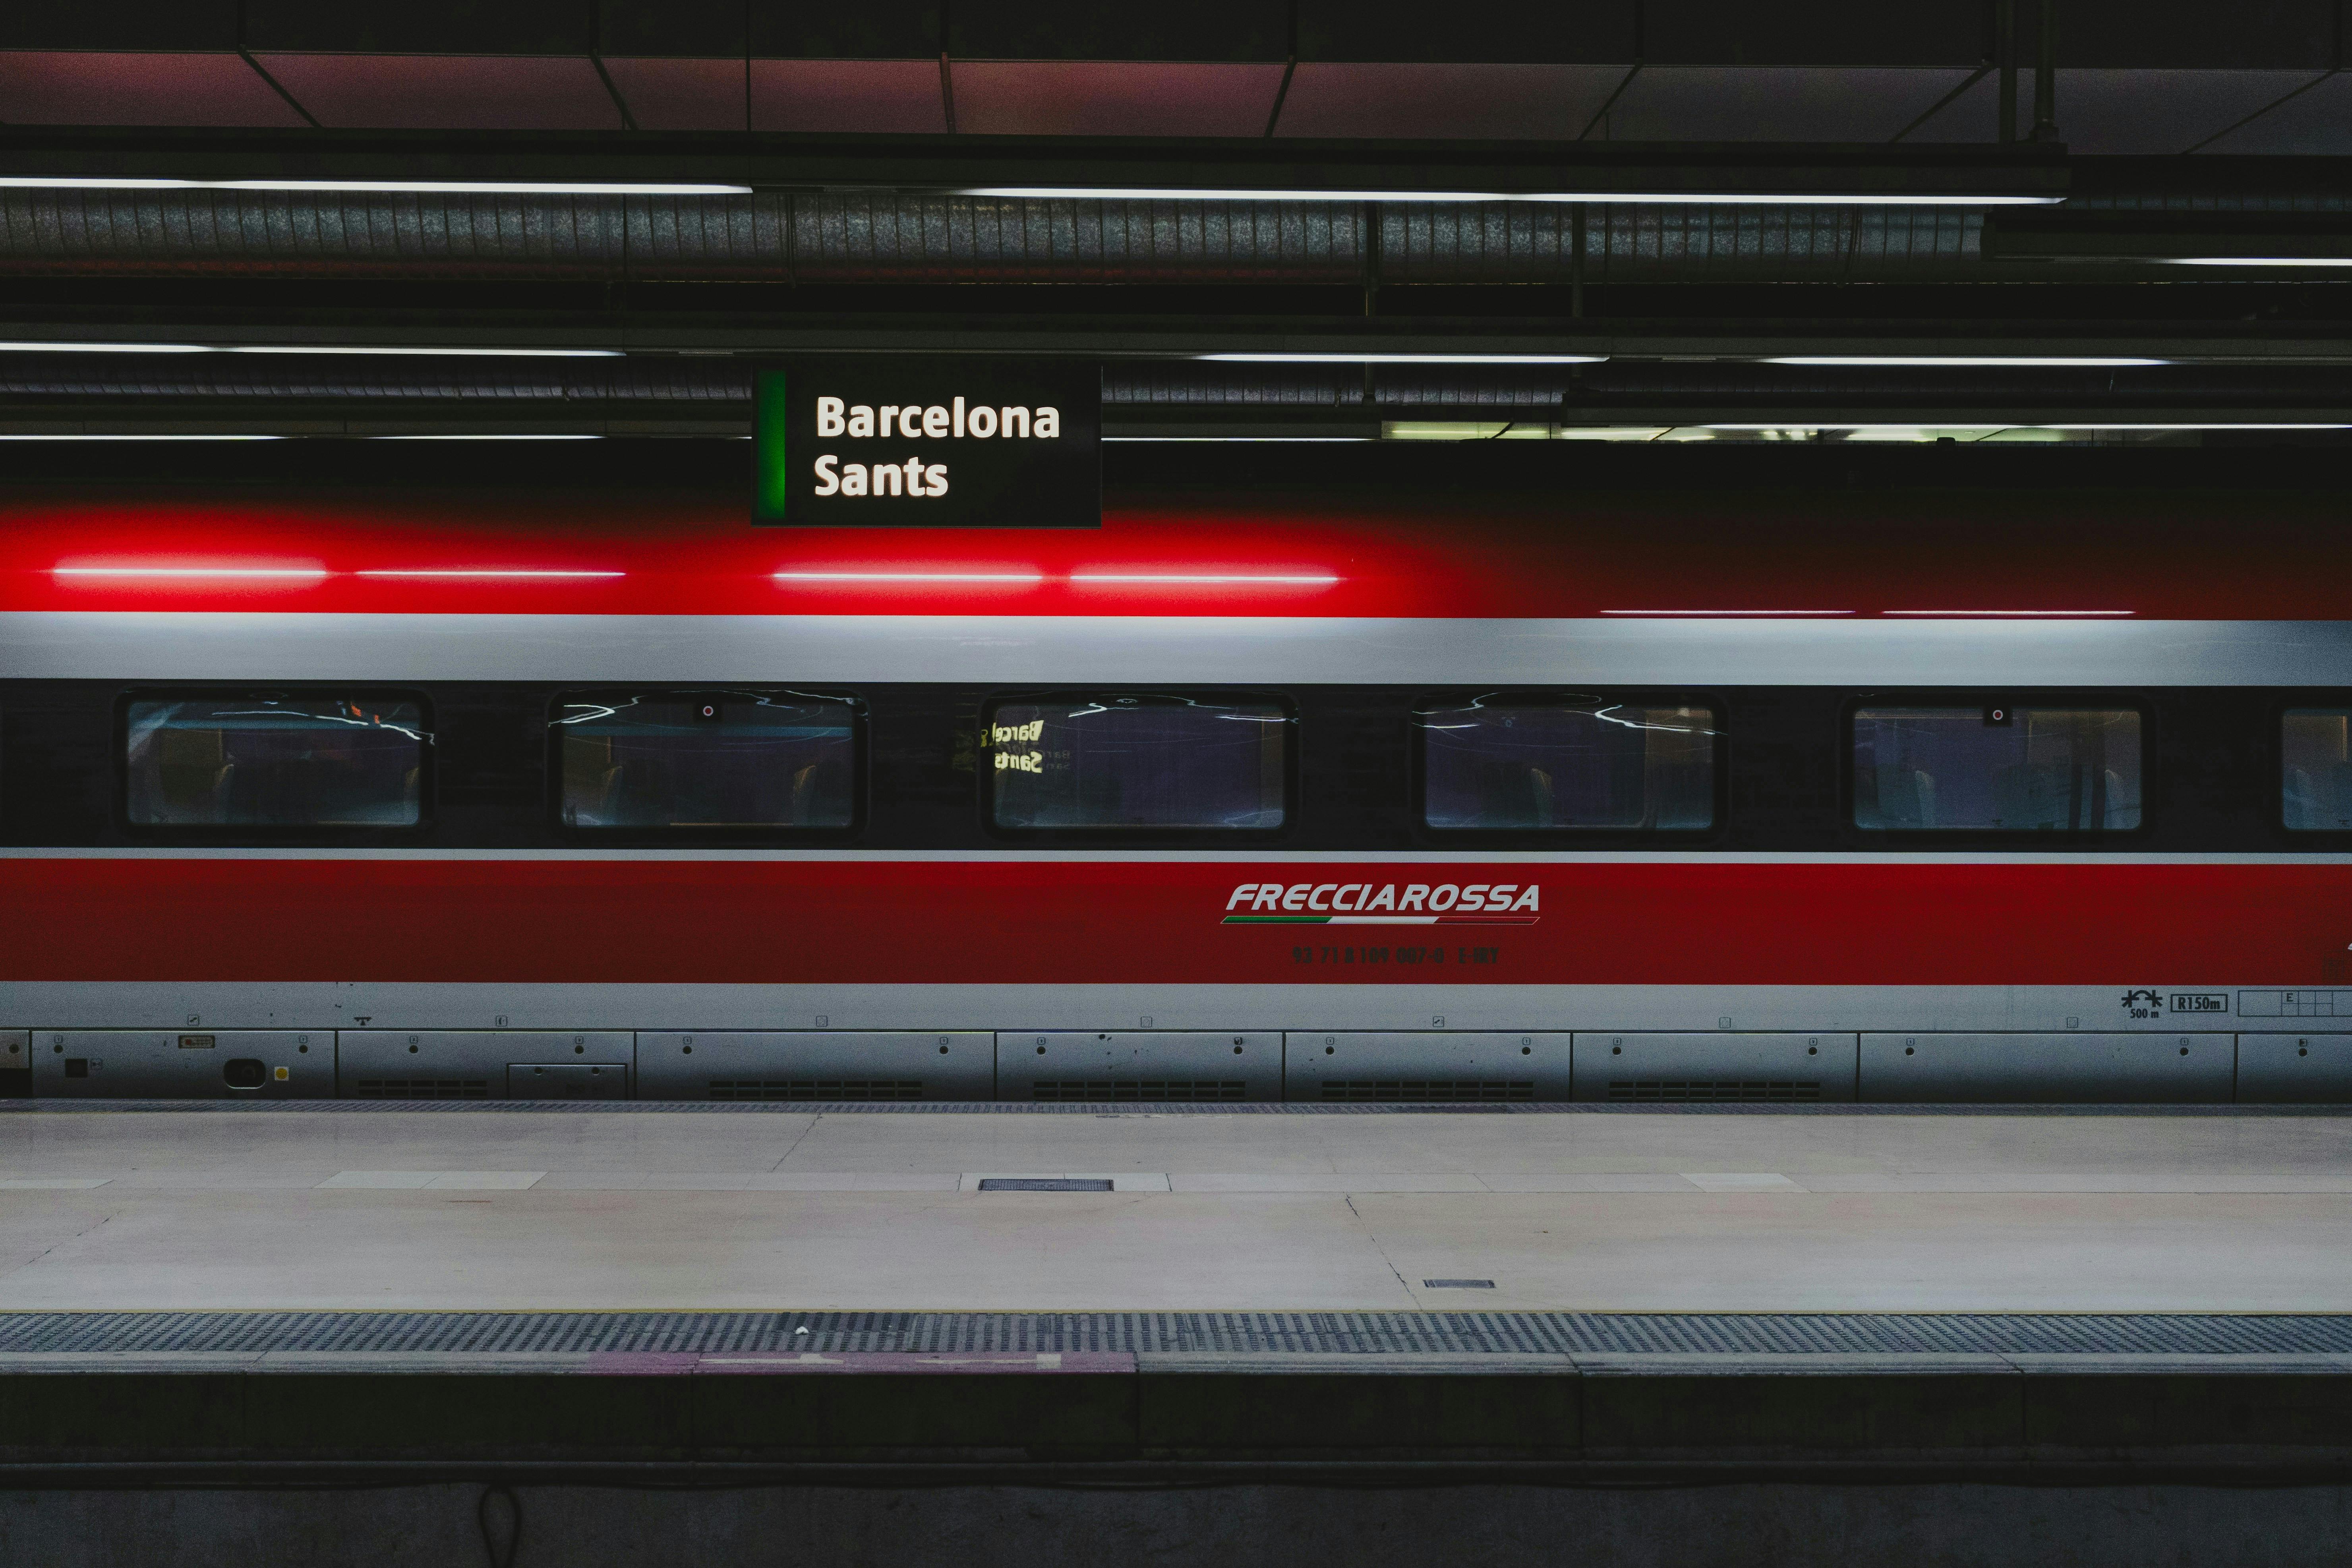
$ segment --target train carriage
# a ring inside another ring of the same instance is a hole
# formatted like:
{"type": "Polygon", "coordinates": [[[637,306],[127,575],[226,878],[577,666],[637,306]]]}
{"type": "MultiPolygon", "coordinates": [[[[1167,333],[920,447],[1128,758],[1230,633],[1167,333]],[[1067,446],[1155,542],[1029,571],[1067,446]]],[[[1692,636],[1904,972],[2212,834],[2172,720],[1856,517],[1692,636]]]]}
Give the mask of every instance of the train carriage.
{"type": "Polygon", "coordinates": [[[2341,619],[2341,508],[2329,490],[2211,454],[2137,454],[2133,486],[2052,484],[2060,453],[1852,476],[1796,455],[1625,454],[1463,488],[1436,456],[1371,450],[1302,460],[1121,458],[1102,530],[754,529],[732,492],[550,479],[540,490],[313,479],[250,490],[87,479],[23,489],[0,527],[0,1051],[14,1089],[42,1096],[1257,1101],[2344,1100],[2352,1089],[2352,638],[2341,619]]]}

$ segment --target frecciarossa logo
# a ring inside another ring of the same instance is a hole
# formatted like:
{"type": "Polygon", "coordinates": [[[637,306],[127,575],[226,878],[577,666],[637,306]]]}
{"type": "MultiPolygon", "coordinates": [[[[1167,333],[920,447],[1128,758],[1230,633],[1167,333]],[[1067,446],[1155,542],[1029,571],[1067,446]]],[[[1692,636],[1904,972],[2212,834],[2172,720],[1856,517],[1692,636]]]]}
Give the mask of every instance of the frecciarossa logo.
{"type": "Polygon", "coordinates": [[[1317,923],[1321,924],[1417,925],[1445,924],[1530,925],[1539,920],[1539,887],[1534,884],[1455,884],[1339,882],[1254,882],[1238,885],[1230,895],[1222,924],[1317,923]]]}

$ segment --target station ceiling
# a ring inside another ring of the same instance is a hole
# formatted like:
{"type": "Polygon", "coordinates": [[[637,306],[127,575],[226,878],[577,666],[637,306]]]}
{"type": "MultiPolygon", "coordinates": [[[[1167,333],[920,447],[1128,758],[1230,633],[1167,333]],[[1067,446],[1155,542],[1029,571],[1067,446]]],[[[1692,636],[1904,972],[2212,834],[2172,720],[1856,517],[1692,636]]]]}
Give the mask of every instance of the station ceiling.
{"type": "MultiPolygon", "coordinates": [[[[320,5],[307,0],[119,0],[82,6],[22,5],[0,19],[0,121],[14,124],[955,134],[1448,138],[1709,142],[1968,142],[1994,140],[2000,29],[1995,0],[1761,6],[1737,0],[1602,0],[1570,6],[1512,0],[1451,10],[1349,0],[1194,0],[1181,6],[1108,6],[1080,0],[866,0],[853,6],[711,0],[419,0],[419,4],[320,5]]],[[[2053,45],[2065,141],[2082,154],[2352,153],[2352,82],[2343,78],[2337,0],[2269,0],[2231,6],[2066,0],[2053,45]]],[[[2011,26],[2027,66],[2039,57],[2036,0],[2018,0],[2011,26]]],[[[2019,113],[2034,114],[2029,79],[2019,113]]]]}
{"type": "Polygon", "coordinates": [[[1104,357],[1122,418],[1248,430],[1475,418],[1498,408],[1566,426],[1769,418],[1993,425],[2130,416],[2326,423],[2352,410],[2352,77],[2343,68],[2346,0],[2260,0],[2232,7],[2096,0],[1929,0],[1765,7],[1727,0],[1507,1],[1454,11],[1331,0],[1113,7],[1075,0],[782,5],[762,0],[436,0],[328,7],[290,0],[136,0],[0,14],[0,432],[237,420],[549,422],[717,435],[741,419],[742,356],[794,349],[1059,351],[1104,357]],[[562,350],[619,360],[336,357],[336,350],[562,350]],[[1775,364],[1802,355],[1897,363],[1775,364]],[[278,357],[185,351],[301,349],[278,357]]]}

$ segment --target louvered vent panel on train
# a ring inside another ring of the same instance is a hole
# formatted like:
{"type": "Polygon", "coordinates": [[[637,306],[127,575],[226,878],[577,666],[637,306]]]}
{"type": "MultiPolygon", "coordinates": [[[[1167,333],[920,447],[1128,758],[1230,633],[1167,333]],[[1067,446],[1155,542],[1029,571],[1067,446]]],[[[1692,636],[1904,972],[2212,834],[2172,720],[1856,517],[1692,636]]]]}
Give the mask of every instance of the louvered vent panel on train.
{"type": "Polygon", "coordinates": [[[1032,1080],[1032,1101],[1134,1102],[1139,1101],[1240,1101],[1247,1099],[1247,1079],[1143,1079],[1032,1080]]]}
{"type": "Polygon", "coordinates": [[[1607,1098],[1612,1100],[1669,1101],[1785,1100],[1821,1100],[1822,1083],[1816,1080],[1709,1079],[1611,1079],[1607,1098]]]}
{"type": "Polygon", "coordinates": [[[397,1078],[356,1079],[353,1088],[354,1098],[391,1100],[485,1100],[492,1097],[488,1079],[397,1078]]]}
{"type": "Polygon", "coordinates": [[[1536,1082],[1532,1079],[1325,1079],[1319,1084],[1322,1101],[1444,1102],[1536,1100],[1536,1082]]]}
{"type": "Polygon", "coordinates": [[[835,1101],[909,1100],[923,1099],[924,1082],[920,1079],[712,1079],[708,1080],[708,1095],[711,1100],[814,1100],[835,1101]]]}

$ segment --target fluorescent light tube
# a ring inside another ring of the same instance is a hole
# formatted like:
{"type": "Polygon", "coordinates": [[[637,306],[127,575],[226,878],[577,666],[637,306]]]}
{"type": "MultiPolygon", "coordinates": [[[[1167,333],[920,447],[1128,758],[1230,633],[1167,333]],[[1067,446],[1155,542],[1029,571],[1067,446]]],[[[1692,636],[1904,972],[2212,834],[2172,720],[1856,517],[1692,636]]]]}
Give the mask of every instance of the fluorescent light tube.
{"type": "Polygon", "coordinates": [[[2175,363],[2165,359],[2134,356],[1905,354],[1853,354],[1849,355],[1800,355],[1767,356],[1761,363],[1796,366],[1825,367],[2012,368],[2116,368],[2158,366],[2175,363]]]}
{"type": "Polygon", "coordinates": [[[1192,357],[1201,361],[1235,363],[1315,363],[1484,364],[1575,364],[1604,363],[1610,356],[1592,354],[1352,353],[1276,353],[1240,352],[1199,354],[1192,357]]]}
{"type": "Polygon", "coordinates": [[[1507,202],[1685,205],[1926,206],[2054,205],[2063,196],[2011,195],[1743,193],[1526,192],[1421,190],[1207,188],[1030,185],[964,188],[949,193],[966,196],[1026,199],[1454,203],[1507,202]]]}

